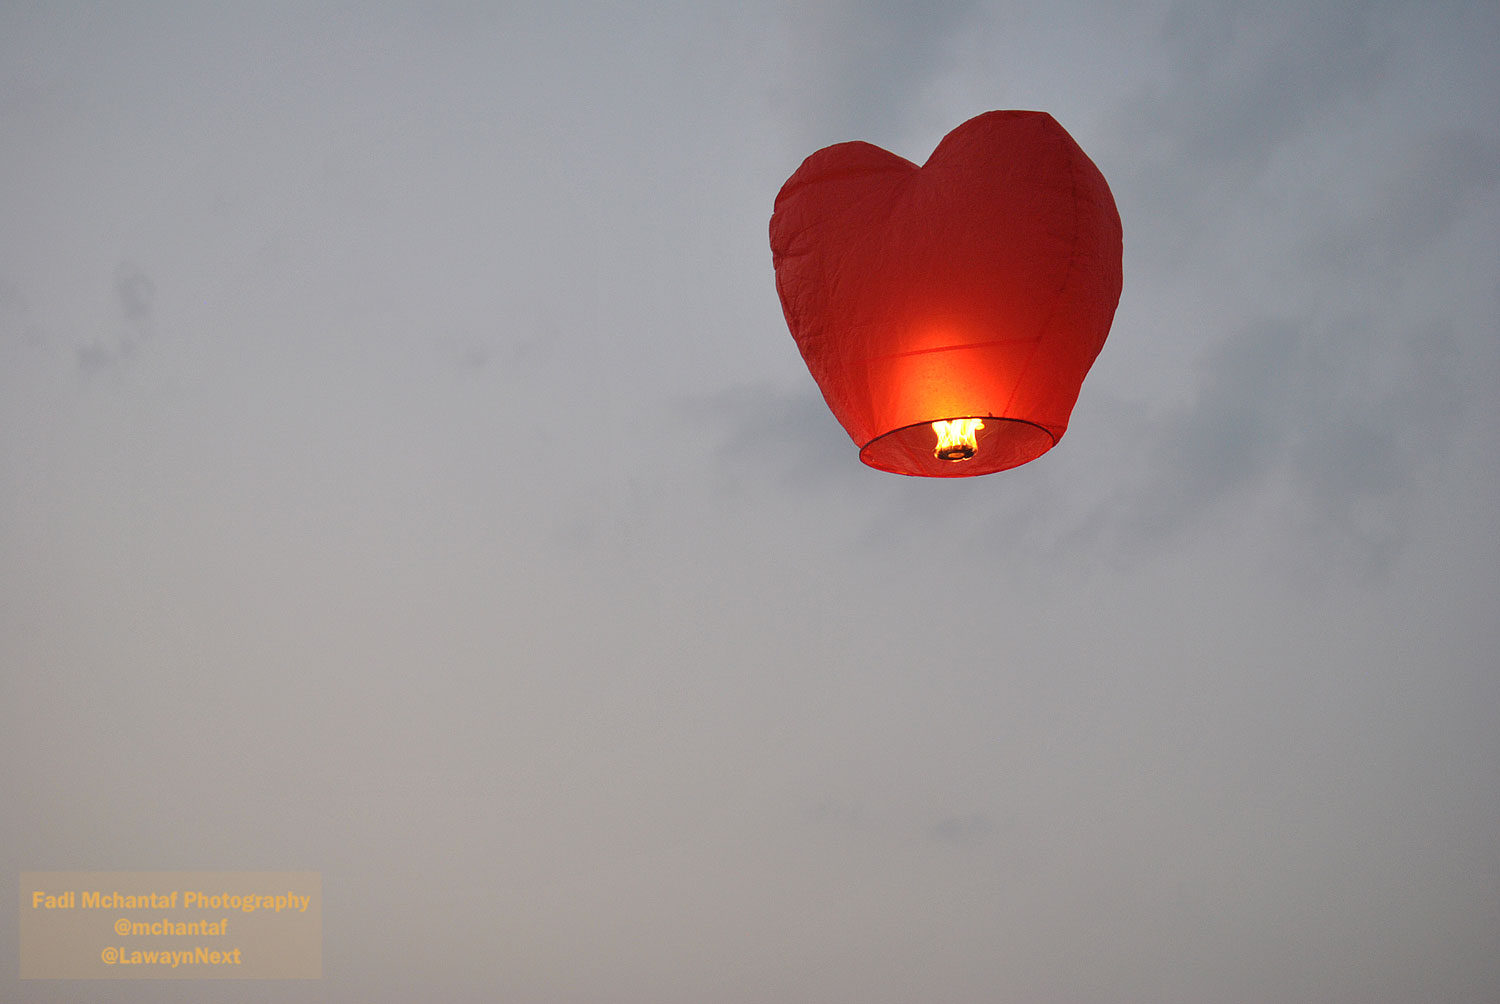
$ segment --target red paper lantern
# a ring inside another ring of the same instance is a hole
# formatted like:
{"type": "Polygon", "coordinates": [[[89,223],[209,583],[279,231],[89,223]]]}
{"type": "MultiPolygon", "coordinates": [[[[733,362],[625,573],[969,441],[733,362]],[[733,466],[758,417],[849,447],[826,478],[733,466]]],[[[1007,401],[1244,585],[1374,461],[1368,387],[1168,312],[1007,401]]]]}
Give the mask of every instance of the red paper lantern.
{"type": "Polygon", "coordinates": [[[779,191],[769,227],[777,286],[788,326],[827,403],[871,467],[900,474],[937,477],[976,476],[1015,467],[1043,454],[1062,437],[1081,385],[1108,334],[1122,285],[1122,231],[1114,200],[1100,171],[1050,115],[1038,112],[997,110],[973,118],[948,134],[921,168],[872,144],[848,141],[810,155],[779,191]],[[968,419],[977,429],[940,429],[936,424],[968,419]],[[953,443],[939,443],[943,431],[956,434],[953,443]]]}

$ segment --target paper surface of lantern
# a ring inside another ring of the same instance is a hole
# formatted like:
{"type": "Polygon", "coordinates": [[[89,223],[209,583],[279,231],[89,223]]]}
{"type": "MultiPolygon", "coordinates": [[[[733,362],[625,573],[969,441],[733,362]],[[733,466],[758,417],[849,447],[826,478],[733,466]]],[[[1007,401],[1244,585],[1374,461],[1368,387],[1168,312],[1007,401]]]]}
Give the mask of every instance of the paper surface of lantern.
{"type": "Polygon", "coordinates": [[[829,407],[873,468],[907,475],[953,477],[989,474],[1041,457],[1063,436],[1082,383],[1108,334],[1122,287],[1122,236],[1119,216],[1104,177],[1063,128],[1044,112],[994,111],[975,117],[947,134],[922,167],[865,142],[830,145],[808,157],[778,193],[769,229],[776,281],[787,324],[829,407]],[[935,423],[977,418],[971,447],[940,449],[935,423]]]}

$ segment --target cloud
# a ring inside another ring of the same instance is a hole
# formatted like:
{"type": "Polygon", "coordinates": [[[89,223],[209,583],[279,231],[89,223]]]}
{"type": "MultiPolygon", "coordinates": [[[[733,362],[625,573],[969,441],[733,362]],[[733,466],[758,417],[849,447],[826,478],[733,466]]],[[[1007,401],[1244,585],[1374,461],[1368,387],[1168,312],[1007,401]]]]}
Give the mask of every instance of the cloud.
{"type": "Polygon", "coordinates": [[[0,275],[0,335],[13,338],[21,330],[28,312],[28,305],[24,296],[16,285],[4,277],[0,275]]]}
{"type": "MultiPolygon", "coordinates": [[[[1392,30],[1369,4],[1338,3],[1260,10],[1233,4],[1177,4],[1162,21],[1158,39],[1165,70],[1144,80],[1120,99],[1111,135],[1100,150],[1125,221],[1127,265],[1150,262],[1152,267],[1205,260],[1221,261],[1226,232],[1245,211],[1254,211],[1260,224],[1306,226],[1310,220],[1281,215],[1307,186],[1324,184],[1317,146],[1348,136],[1354,123],[1369,122],[1382,111],[1376,98],[1392,74],[1392,30]]],[[[1347,178],[1355,164],[1347,151],[1335,150],[1333,172],[1347,178]]]]}
{"type": "Polygon", "coordinates": [[[809,376],[804,386],[786,390],[763,384],[742,385],[680,401],[678,411],[684,418],[704,427],[721,480],[746,472],[755,472],[753,480],[775,488],[795,488],[799,493],[811,489],[856,491],[869,485],[864,476],[871,472],[859,462],[857,449],[830,412],[809,376]]]}
{"type": "Polygon", "coordinates": [[[133,262],[122,260],[115,269],[113,280],[114,307],[118,311],[119,323],[113,338],[97,338],[76,348],[76,362],[78,370],[85,375],[93,375],[115,368],[134,356],[138,345],[152,334],[154,329],[153,311],[156,292],[155,283],[133,262]]]}
{"type": "Polygon", "coordinates": [[[863,805],[857,802],[846,802],[825,795],[815,804],[808,807],[803,815],[808,822],[820,825],[831,826],[846,830],[866,829],[871,824],[863,805]]]}
{"type": "Polygon", "coordinates": [[[898,0],[838,0],[834,2],[793,5],[787,28],[791,39],[793,79],[797,87],[788,100],[809,149],[856,138],[884,145],[895,141],[926,85],[946,69],[948,48],[972,18],[979,5],[973,0],[943,0],[928,4],[913,4],[898,0]]]}
{"type": "Polygon", "coordinates": [[[1079,522],[1083,538],[1106,542],[1122,556],[1138,556],[1202,530],[1263,532],[1280,544],[1261,553],[1269,560],[1309,560],[1366,572],[1385,568],[1404,545],[1416,510],[1480,390],[1464,373],[1482,356],[1494,325],[1476,315],[1472,291],[1444,297],[1433,278],[1457,292],[1485,247],[1462,229],[1479,213],[1491,214],[1500,173],[1500,139],[1492,129],[1464,125],[1467,96],[1445,84],[1430,92],[1392,5],[1337,2],[1271,12],[1227,4],[1177,4],[1163,20],[1159,37],[1165,72],[1123,100],[1114,186],[1125,222],[1127,288],[1112,340],[1123,343],[1102,361],[1142,404],[1127,438],[1107,430],[1141,459],[1079,522]],[[1429,98],[1444,102],[1439,116],[1422,106],[1429,98]]]}
{"type": "Polygon", "coordinates": [[[994,824],[989,817],[981,813],[971,813],[964,815],[948,816],[938,821],[931,829],[932,836],[937,840],[961,846],[972,846],[986,840],[995,830],[994,824]]]}
{"type": "Polygon", "coordinates": [[[1388,65],[1392,42],[1371,4],[1351,1],[1289,8],[1258,8],[1237,4],[1178,3],[1164,20],[1161,37],[1171,73],[1166,80],[1147,89],[1136,98],[1134,124],[1142,133],[1166,144],[1173,160],[1219,168],[1260,166],[1336,102],[1368,92],[1378,84],[1388,65]]]}
{"type": "Polygon", "coordinates": [[[1375,176],[1358,209],[1336,223],[1314,248],[1321,258],[1350,274],[1396,268],[1412,255],[1440,241],[1457,224],[1465,220],[1477,201],[1500,185],[1500,139],[1468,129],[1448,129],[1429,133],[1410,148],[1395,151],[1370,171],[1375,176]]]}
{"type": "Polygon", "coordinates": [[[153,281],[133,262],[123,261],[116,268],[114,278],[114,289],[117,302],[124,319],[134,333],[139,335],[147,333],[152,319],[152,309],[156,290],[153,281]]]}
{"type": "Polygon", "coordinates": [[[1366,570],[1385,566],[1396,550],[1426,478],[1450,442],[1465,403],[1460,374],[1462,355],[1450,323],[1406,328],[1369,317],[1345,316],[1327,323],[1267,318],[1245,325],[1205,359],[1194,400],[1152,421],[1148,434],[1149,448],[1137,489],[1113,514],[1116,543],[1128,552],[1159,544],[1208,520],[1239,519],[1257,509],[1299,531],[1277,537],[1295,548],[1307,546],[1326,558],[1331,549],[1366,570]]]}
{"type": "Polygon", "coordinates": [[[112,346],[96,341],[78,346],[76,350],[76,362],[78,370],[85,375],[94,375],[113,369],[133,354],[133,349],[129,343],[122,342],[112,346]]]}

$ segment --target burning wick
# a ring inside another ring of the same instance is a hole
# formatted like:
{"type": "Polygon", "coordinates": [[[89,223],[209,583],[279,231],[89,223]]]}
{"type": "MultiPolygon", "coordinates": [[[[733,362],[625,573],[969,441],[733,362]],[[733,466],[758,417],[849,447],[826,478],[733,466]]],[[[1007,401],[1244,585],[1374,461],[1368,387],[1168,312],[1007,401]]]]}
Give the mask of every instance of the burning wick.
{"type": "Polygon", "coordinates": [[[965,418],[948,421],[936,421],[931,424],[938,438],[934,454],[937,459],[952,462],[957,462],[971,459],[977,451],[976,431],[985,427],[981,419],[965,418]]]}

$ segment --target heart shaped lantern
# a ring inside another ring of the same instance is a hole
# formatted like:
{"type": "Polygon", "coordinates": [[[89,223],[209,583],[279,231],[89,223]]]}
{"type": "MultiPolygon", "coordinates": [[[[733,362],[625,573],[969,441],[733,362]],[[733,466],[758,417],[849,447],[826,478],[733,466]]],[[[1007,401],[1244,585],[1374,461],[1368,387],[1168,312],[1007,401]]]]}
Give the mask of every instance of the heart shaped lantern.
{"type": "Polygon", "coordinates": [[[769,232],[778,291],[790,331],[833,413],[859,448],[861,461],[876,469],[913,476],[954,477],[989,474],[1041,457],[1062,437],[1085,376],[1107,338],[1122,286],[1122,230],[1113,198],[1101,172],[1050,114],[1026,111],[993,111],[971,119],[949,133],[921,167],[866,142],[847,142],[824,148],[806,159],[777,195],[769,232]]]}

